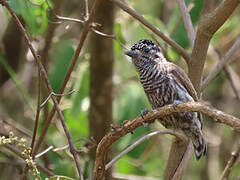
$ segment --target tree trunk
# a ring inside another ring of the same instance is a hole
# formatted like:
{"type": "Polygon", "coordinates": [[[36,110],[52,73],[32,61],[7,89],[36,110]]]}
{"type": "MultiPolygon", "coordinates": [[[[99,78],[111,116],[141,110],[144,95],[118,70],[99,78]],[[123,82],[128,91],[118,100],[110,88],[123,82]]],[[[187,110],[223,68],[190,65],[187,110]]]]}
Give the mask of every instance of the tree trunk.
{"type": "MultiPolygon", "coordinates": [[[[93,32],[90,37],[90,51],[91,55],[90,64],[90,109],[89,113],[90,129],[90,134],[98,143],[101,139],[109,130],[110,125],[112,122],[112,99],[113,101],[112,93],[113,85],[112,78],[113,70],[114,52],[113,41],[104,37],[98,35],[93,32]]],[[[114,9],[113,4],[106,0],[103,0],[99,6],[96,12],[95,17],[95,22],[102,24],[101,31],[107,34],[112,34],[114,25],[114,9]]],[[[96,149],[94,149],[91,154],[91,159],[94,160],[95,158],[95,153],[96,149]]],[[[106,179],[111,179],[111,174],[109,171],[106,175],[106,179]]]]}

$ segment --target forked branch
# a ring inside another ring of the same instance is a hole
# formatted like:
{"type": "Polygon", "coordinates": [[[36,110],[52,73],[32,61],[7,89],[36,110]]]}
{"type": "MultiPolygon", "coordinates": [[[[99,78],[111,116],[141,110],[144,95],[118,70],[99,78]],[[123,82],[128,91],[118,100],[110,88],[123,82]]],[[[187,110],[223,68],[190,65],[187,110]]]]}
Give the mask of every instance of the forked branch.
{"type": "Polygon", "coordinates": [[[216,109],[202,102],[185,102],[187,103],[182,103],[175,107],[172,105],[168,105],[155,110],[151,111],[144,116],[144,119],[140,116],[133,119],[125,122],[119,126],[114,128],[106,135],[102,139],[98,145],[96,153],[96,157],[94,169],[94,180],[100,180],[104,177],[105,169],[105,156],[108,150],[113,143],[125,135],[134,131],[137,127],[141,126],[145,123],[152,123],[156,119],[175,113],[194,111],[203,113],[212,118],[214,121],[225,124],[229,126],[238,131],[240,131],[240,119],[216,109]]]}

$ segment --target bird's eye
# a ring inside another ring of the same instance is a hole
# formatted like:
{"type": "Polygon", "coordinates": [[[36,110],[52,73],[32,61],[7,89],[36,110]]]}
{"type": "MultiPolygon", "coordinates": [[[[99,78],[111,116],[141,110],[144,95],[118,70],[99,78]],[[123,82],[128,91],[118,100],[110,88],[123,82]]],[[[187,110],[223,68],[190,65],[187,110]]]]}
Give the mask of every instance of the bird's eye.
{"type": "Polygon", "coordinates": [[[144,52],[146,53],[150,53],[149,52],[151,49],[151,47],[147,46],[144,48],[144,52]]]}

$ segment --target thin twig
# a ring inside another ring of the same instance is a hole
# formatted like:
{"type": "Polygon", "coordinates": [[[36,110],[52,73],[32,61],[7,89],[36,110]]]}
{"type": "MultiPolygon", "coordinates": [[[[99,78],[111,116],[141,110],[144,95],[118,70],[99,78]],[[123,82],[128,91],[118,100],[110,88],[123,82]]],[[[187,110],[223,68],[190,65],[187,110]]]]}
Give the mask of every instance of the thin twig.
{"type": "MultiPolygon", "coordinates": [[[[87,138],[80,138],[73,141],[75,143],[80,141],[84,141],[90,144],[94,144],[96,147],[96,142],[92,141],[94,140],[90,140],[87,138]]],[[[67,144],[61,147],[55,148],[52,150],[55,152],[64,150],[68,148],[69,146],[69,144],[67,144]]]]}
{"type": "Polygon", "coordinates": [[[185,4],[184,0],[177,0],[178,4],[180,8],[183,20],[184,21],[184,25],[187,31],[188,37],[189,40],[192,48],[193,48],[195,36],[195,32],[193,26],[190,15],[185,4]]]}
{"type": "MultiPolygon", "coordinates": [[[[25,29],[18,18],[14,12],[11,8],[6,0],[2,0],[3,5],[6,7],[12,16],[16,24],[19,28],[23,35],[25,40],[29,47],[34,58],[40,69],[41,73],[42,74],[48,89],[51,92],[53,92],[51,85],[44,67],[43,66],[39,57],[33,47],[27,34],[25,29]]],[[[74,158],[75,163],[78,171],[79,177],[83,180],[83,176],[81,170],[78,160],[78,156],[71,138],[68,128],[67,128],[63,114],[59,107],[57,100],[55,97],[56,96],[51,96],[52,99],[55,107],[57,111],[62,125],[70,146],[70,150],[74,158]]]]}
{"type": "Polygon", "coordinates": [[[47,153],[49,151],[53,149],[54,147],[53,146],[49,146],[48,148],[36,155],[35,156],[36,159],[47,153]]]}
{"type": "Polygon", "coordinates": [[[39,66],[38,67],[38,88],[37,103],[37,110],[36,115],[34,128],[33,133],[31,145],[30,148],[31,146],[31,156],[32,154],[32,150],[33,150],[36,137],[36,135],[38,127],[39,122],[40,110],[41,110],[40,106],[41,90],[41,74],[39,66]]]}
{"type": "Polygon", "coordinates": [[[129,146],[113,159],[105,166],[105,170],[107,170],[118,160],[123,156],[129,152],[141,143],[145,141],[146,140],[147,140],[153,136],[161,134],[170,134],[175,136],[183,140],[183,141],[187,141],[185,136],[184,136],[180,133],[173,130],[167,129],[165,130],[161,130],[153,132],[150,133],[140,138],[132,144],[129,146]]]}
{"type": "Polygon", "coordinates": [[[227,164],[220,178],[220,180],[223,180],[227,178],[228,177],[231,170],[234,164],[237,160],[240,154],[240,143],[239,143],[236,150],[233,152],[232,153],[230,159],[229,159],[227,164]]]}
{"type": "Polygon", "coordinates": [[[91,28],[92,31],[97,34],[106,38],[109,38],[116,39],[116,35],[112,34],[106,34],[97,30],[93,28],[91,28]]]}
{"type": "Polygon", "coordinates": [[[114,128],[114,129],[104,136],[98,145],[97,149],[94,170],[94,180],[101,180],[104,175],[105,171],[105,156],[111,145],[120,138],[129,133],[133,132],[137,127],[141,126],[145,123],[149,123],[153,122],[153,120],[165,117],[173,113],[188,112],[200,112],[205,114],[210,117],[217,122],[225,124],[240,132],[240,119],[237,118],[226,113],[209,106],[202,102],[185,102],[187,103],[182,103],[175,107],[172,105],[167,105],[163,107],[153,110],[147,113],[144,117],[144,119],[140,116],[133,119],[125,122],[119,126],[114,128]]]}
{"type": "MultiPolygon", "coordinates": [[[[235,93],[237,99],[240,103],[240,96],[238,90],[234,81],[233,74],[232,76],[233,72],[229,65],[225,65],[223,69],[229,81],[234,93],[235,93]]],[[[219,60],[221,59],[221,54],[219,50],[218,49],[214,48],[214,52],[215,51],[217,55],[219,60]]]]}
{"type": "Polygon", "coordinates": [[[226,75],[229,80],[229,81],[234,93],[235,93],[237,99],[240,103],[240,95],[237,88],[235,83],[234,82],[233,75],[232,77],[233,70],[228,66],[226,66],[223,68],[226,75]]]}
{"type": "Polygon", "coordinates": [[[109,38],[114,40],[119,43],[120,46],[126,50],[128,50],[128,48],[119,40],[115,34],[107,34],[97,30],[96,29],[92,27],[92,29],[91,27],[92,32],[96,33],[96,34],[101,36],[105,38],[109,38]]]}
{"type": "MultiPolygon", "coordinates": [[[[72,60],[70,65],[69,66],[63,82],[62,86],[61,86],[59,94],[61,94],[63,93],[68,82],[70,78],[72,72],[76,63],[83,46],[88,34],[90,30],[91,25],[93,21],[93,19],[95,12],[96,9],[101,0],[95,0],[90,13],[89,18],[89,19],[85,21],[82,33],[81,34],[80,40],[78,45],[76,49],[72,60]]],[[[55,106],[51,111],[45,123],[41,132],[41,134],[36,144],[33,154],[36,154],[40,147],[42,143],[45,138],[47,131],[50,125],[56,110],[55,106]]],[[[57,99],[58,103],[61,101],[61,96],[57,99]]]]}
{"type": "Polygon", "coordinates": [[[83,23],[82,24],[86,21],[75,18],[66,17],[55,14],[56,19],[68,21],[79,23],[83,23]]]}
{"type": "Polygon", "coordinates": [[[113,2],[119,7],[126,12],[132,16],[140,22],[145,26],[148,28],[161,38],[168,44],[174,48],[186,61],[189,61],[190,57],[188,53],[179,45],[173,40],[165,35],[162,31],[155,26],[150,23],[144,17],[139,14],[134,10],[131,8],[125,3],[120,0],[109,0],[113,2]]]}
{"type": "Polygon", "coordinates": [[[211,80],[213,80],[217,75],[230,60],[235,52],[240,48],[240,38],[239,36],[232,46],[222,58],[213,71],[211,71],[207,77],[206,77],[201,85],[201,90],[205,89],[211,80]]]}
{"type": "Polygon", "coordinates": [[[69,93],[57,94],[53,92],[51,92],[47,98],[45,100],[40,106],[40,108],[43,108],[47,102],[48,102],[52,95],[53,96],[61,97],[64,96],[69,95],[75,92],[75,90],[71,90],[73,91],[67,92],[69,93]]]}

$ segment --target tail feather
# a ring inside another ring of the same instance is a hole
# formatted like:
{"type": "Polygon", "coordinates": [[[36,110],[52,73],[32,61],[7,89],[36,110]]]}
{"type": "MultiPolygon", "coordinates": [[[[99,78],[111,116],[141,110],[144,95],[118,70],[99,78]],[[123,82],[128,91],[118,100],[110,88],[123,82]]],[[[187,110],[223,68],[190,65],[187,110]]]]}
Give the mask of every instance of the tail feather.
{"type": "Polygon", "coordinates": [[[193,136],[191,138],[195,151],[195,155],[197,160],[198,160],[204,155],[206,155],[207,149],[207,145],[202,133],[200,129],[200,134],[199,132],[196,136],[196,134],[193,136]]]}

